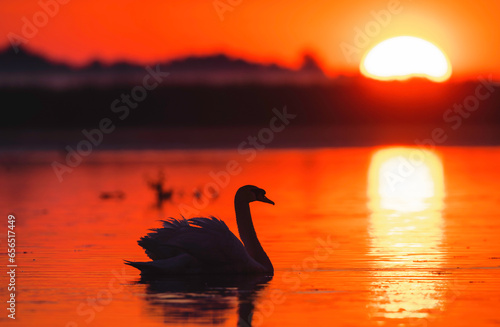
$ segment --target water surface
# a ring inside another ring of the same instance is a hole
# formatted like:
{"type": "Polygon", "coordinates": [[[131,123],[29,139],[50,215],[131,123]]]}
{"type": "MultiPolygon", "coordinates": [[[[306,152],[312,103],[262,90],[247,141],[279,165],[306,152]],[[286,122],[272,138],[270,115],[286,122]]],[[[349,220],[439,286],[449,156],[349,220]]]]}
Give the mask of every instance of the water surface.
{"type": "MultiPolygon", "coordinates": [[[[4,312],[0,317],[3,326],[249,326],[367,326],[494,326],[500,324],[500,230],[498,181],[500,177],[500,148],[469,148],[452,147],[438,149],[432,153],[408,148],[369,148],[264,150],[254,158],[229,150],[102,151],[93,153],[59,182],[50,164],[55,160],[65,162],[58,152],[3,152],[0,161],[0,207],[5,217],[1,220],[2,238],[2,267],[7,263],[5,239],[8,212],[16,215],[17,258],[17,320],[13,323],[4,312]],[[136,242],[148,229],[161,226],[158,220],[173,216],[214,215],[223,219],[236,232],[232,199],[237,188],[245,183],[263,187],[276,206],[256,202],[251,207],[258,235],[276,269],[275,277],[173,278],[142,282],[136,269],[123,265],[123,260],[145,260],[146,256],[136,242]],[[150,184],[159,181],[161,171],[165,175],[164,189],[173,189],[173,198],[160,204],[150,184]]],[[[7,300],[6,281],[4,272],[0,278],[2,302],[7,300]]]]}

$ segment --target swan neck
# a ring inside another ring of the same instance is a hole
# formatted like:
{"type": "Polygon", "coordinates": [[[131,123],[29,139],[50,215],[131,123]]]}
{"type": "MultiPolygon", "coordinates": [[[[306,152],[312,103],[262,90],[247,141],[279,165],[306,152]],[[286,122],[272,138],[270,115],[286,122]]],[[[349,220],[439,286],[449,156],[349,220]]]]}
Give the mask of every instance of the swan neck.
{"type": "Polygon", "coordinates": [[[272,263],[259,242],[253,223],[248,202],[241,199],[236,193],[235,202],[235,209],[239,235],[246,249],[250,256],[267,269],[272,272],[273,268],[272,263]]]}

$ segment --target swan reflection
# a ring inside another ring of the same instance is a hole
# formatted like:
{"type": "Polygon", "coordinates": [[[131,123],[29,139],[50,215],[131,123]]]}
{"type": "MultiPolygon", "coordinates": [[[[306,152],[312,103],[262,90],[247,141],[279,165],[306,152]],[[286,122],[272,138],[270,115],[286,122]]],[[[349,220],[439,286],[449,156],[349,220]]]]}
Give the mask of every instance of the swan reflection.
{"type": "Polygon", "coordinates": [[[371,211],[369,230],[370,244],[369,254],[378,260],[373,260],[375,269],[372,273],[376,278],[371,287],[375,295],[373,306],[374,316],[389,318],[426,318],[433,309],[440,307],[445,286],[434,274],[442,265],[444,255],[442,247],[443,237],[443,221],[441,212],[443,208],[444,190],[443,169],[439,158],[432,152],[414,148],[391,148],[380,150],[373,155],[369,171],[368,187],[369,207],[371,211]]]}
{"type": "Polygon", "coordinates": [[[266,287],[272,276],[245,275],[227,275],[207,276],[193,275],[182,277],[166,277],[159,279],[151,279],[143,278],[138,282],[146,285],[146,299],[148,315],[163,317],[164,323],[175,325],[183,324],[206,325],[226,325],[230,319],[234,319],[233,312],[237,310],[237,321],[233,324],[242,327],[252,327],[252,315],[260,294],[266,287]]]}

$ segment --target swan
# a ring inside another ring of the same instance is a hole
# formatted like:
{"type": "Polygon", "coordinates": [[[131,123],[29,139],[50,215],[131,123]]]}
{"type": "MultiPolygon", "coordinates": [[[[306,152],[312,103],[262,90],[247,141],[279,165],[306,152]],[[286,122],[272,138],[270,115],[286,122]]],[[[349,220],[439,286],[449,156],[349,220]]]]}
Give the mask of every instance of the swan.
{"type": "Polygon", "coordinates": [[[264,274],[273,275],[274,271],[272,263],[258,240],[252,220],[249,203],[258,201],[275,205],[274,202],[266,197],[266,191],[253,185],[245,185],[238,189],[235,195],[234,202],[238,231],[243,243],[232,233],[223,221],[213,216],[184,219],[177,219],[173,218],[163,221],[163,228],[152,229],[152,232],[141,238],[138,242],[152,261],[146,262],[139,262],[125,261],[125,263],[140,270],[142,274],[158,274],[171,275],[194,274],[264,274]]]}

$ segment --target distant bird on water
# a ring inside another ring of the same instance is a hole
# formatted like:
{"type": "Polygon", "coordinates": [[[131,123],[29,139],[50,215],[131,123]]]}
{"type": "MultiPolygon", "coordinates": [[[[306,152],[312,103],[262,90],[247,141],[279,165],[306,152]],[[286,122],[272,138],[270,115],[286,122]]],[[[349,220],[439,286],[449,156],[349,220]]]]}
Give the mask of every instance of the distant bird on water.
{"type": "Polygon", "coordinates": [[[154,261],[144,262],[136,262],[126,261],[125,263],[140,270],[142,274],[174,275],[191,274],[221,274],[225,273],[238,274],[267,274],[272,275],[274,271],[272,263],[258,240],[252,221],[249,203],[257,201],[273,204],[275,203],[267,198],[265,190],[251,185],[247,185],[238,189],[234,199],[234,203],[239,234],[243,243],[232,233],[223,221],[212,216],[208,218],[202,217],[180,220],[172,218],[163,222],[163,228],[153,229],[151,233],[139,240],[138,244],[145,249],[148,257],[154,261]]]}
{"type": "Polygon", "coordinates": [[[156,206],[158,207],[162,207],[163,203],[166,201],[171,201],[174,193],[173,189],[166,189],[164,188],[165,178],[163,171],[158,172],[158,177],[156,181],[152,180],[148,180],[147,182],[150,188],[154,190],[156,194],[156,206]]]}

